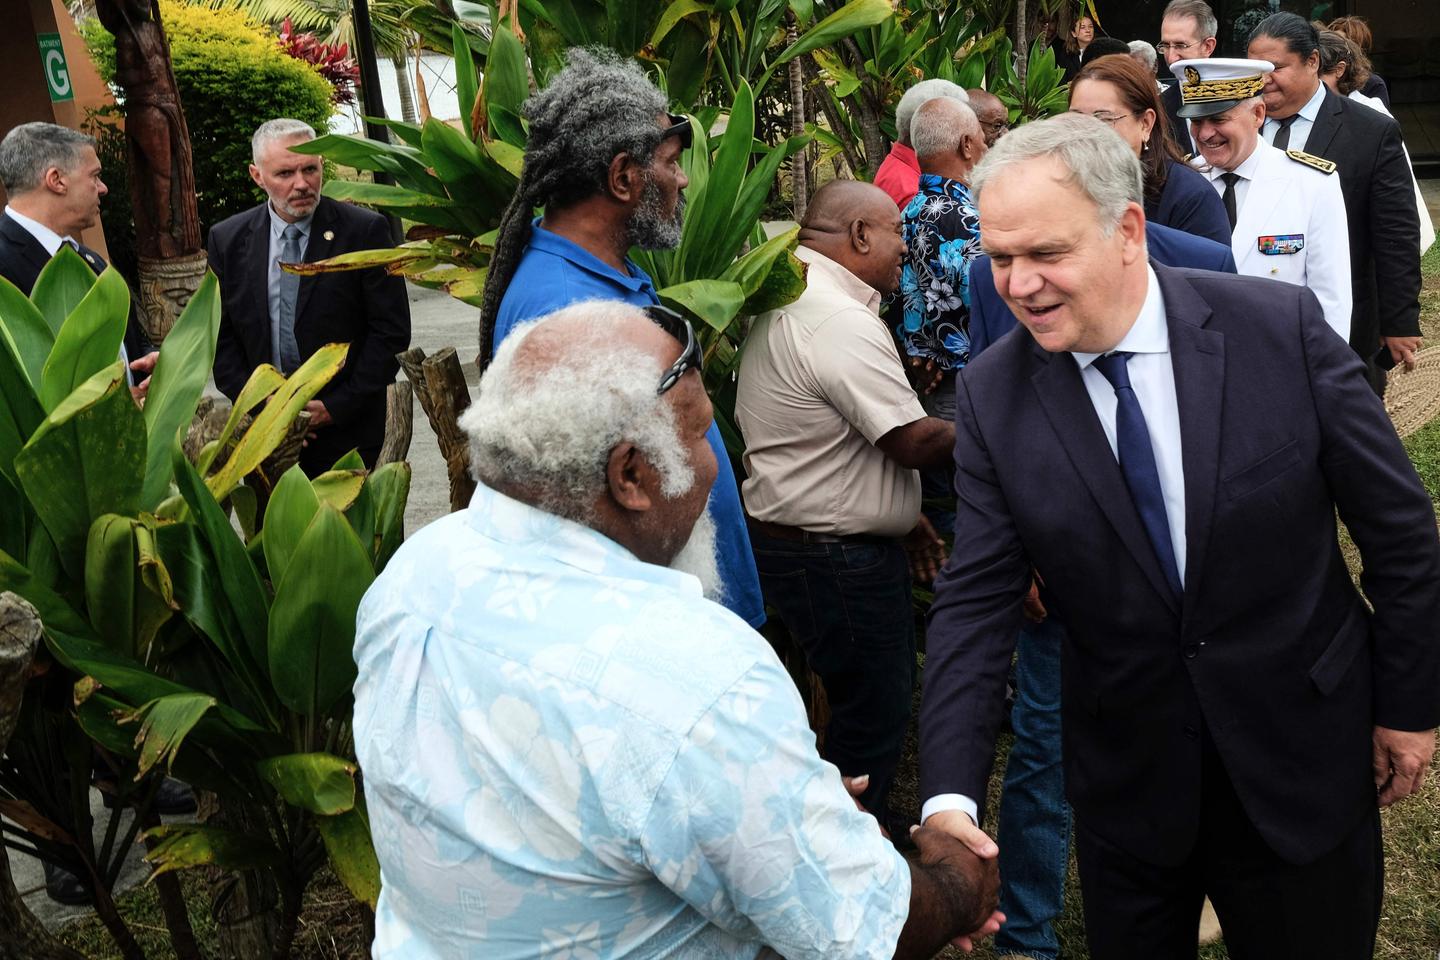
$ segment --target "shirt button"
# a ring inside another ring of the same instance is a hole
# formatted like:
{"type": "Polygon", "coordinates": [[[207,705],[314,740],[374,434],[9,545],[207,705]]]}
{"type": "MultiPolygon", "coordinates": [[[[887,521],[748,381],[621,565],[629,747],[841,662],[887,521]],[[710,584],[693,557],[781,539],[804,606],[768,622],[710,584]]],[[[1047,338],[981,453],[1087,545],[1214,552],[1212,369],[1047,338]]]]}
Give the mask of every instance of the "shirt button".
{"type": "Polygon", "coordinates": [[[1183,652],[1184,657],[1188,659],[1194,659],[1198,654],[1198,645],[1194,643],[1184,645],[1183,652]]]}

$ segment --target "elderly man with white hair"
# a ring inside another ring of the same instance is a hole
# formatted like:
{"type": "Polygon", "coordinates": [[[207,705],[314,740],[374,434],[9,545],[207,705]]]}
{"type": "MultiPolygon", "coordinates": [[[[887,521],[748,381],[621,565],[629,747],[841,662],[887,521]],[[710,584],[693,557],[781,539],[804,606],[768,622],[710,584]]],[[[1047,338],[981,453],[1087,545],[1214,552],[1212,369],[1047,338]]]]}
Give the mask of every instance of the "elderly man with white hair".
{"type": "Polygon", "coordinates": [[[713,416],[699,373],[701,352],[690,324],[663,308],[588,300],[515,328],[499,347],[464,418],[479,486],[469,507],[425,527],[400,549],[363,599],[357,627],[355,737],[382,874],[374,957],[419,960],[464,957],[661,957],[754,958],[768,948],[790,959],[928,957],[955,937],[994,932],[997,877],[993,868],[939,830],[916,830],[919,856],[907,863],[854,801],[836,768],[821,760],[794,684],[766,641],[739,617],[705,596],[717,584],[713,525],[704,509],[718,465],[705,436],[713,416]]]}
{"type": "Polygon", "coordinates": [[[912,120],[917,110],[929,100],[944,97],[966,105],[970,98],[965,90],[951,81],[936,78],[920,81],[906,91],[896,106],[897,139],[876,172],[873,182],[887,193],[899,208],[903,209],[917,191],[921,172],[919,163],[911,144],[910,131],[912,120]]]}

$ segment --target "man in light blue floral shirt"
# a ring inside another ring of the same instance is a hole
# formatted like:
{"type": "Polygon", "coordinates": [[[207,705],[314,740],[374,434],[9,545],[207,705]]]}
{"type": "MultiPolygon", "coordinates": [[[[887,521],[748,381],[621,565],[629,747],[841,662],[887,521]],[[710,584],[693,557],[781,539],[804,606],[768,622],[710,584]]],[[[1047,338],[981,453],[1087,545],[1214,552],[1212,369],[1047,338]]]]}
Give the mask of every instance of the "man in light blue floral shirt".
{"type": "Polygon", "coordinates": [[[819,759],[799,696],[768,644],[739,617],[702,595],[717,582],[713,527],[704,508],[718,467],[706,437],[712,414],[698,373],[700,352],[688,323],[665,310],[595,300],[517,328],[499,348],[464,419],[479,486],[469,507],[425,527],[402,547],[363,599],[357,631],[356,744],[382,877],[373,956],[417,960],[541,958],[755,958],[767,947],[789,959],[928,957],[955,936],[994,932],[997,879],[992,865],[938,831],[917,830],[918,861],[903,859],[847,793],[837,769],[819,759]]]}

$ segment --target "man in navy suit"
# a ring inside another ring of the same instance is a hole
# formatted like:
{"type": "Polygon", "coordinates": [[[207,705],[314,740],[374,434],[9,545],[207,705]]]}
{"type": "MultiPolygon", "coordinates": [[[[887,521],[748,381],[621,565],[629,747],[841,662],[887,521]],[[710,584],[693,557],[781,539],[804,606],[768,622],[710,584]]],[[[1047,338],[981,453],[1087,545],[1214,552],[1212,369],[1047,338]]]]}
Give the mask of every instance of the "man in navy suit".
{"type": "MultiPolygon", "coordinates": [[[[1053,924],[1062,912],[1069,859],[1070,812],[1065,801],[1061,763],[1060,652],[1066,629],[1059,616],[1047,612],[1039,590],[1031,602],[1016,645],[1015,696],[1010,722],[1015,736],[1006,770],[997,838],[1001,849],[1002,911],[1008,919],[996,938],[997,954],[1055,960],[1060,946],[1053,924]]],[[[1150,260],[1162,265],[1237,273],[1230,247],[1155,223],[1146,222],[1146,238],[1150,260]]],[[[1014,315],[994,286],[990,257],[981,255],[972,263],[970,276],[971,310],[970,321],[971,357],[975,357],[1018,325],[1014,315]]]]}
{"type": "Polygon", "coordinates": [[[1440,550],[1431,503],[1352,350],[1327,326],[1314,294],[1296,286],[1148,263],[1139,166],[1121,139],[1092,118],[1066,114],[1007,135],[975,173],[975,186],[997,287],[1024,327],[969,363],[957,386],[957,518],[955,551],[935,585],[921,719],[921,791],[928,819],[992,856],[996,847],[976,826],[1000,720],[1005,678],[1033,571],[1068,632],[1062,651],[1064,773],[1075,825],[1090,952],[1097,960],[1193,958],[1201,902],[1210,895],[1235,955],[1371,957],[1384,881],[1377,808],[1416,792],[1434,752],[1440,701],[1440,550]],[[1337,541],[1337,509],[1362,555],[1364,597],[1353,586],[1337,541]]]}

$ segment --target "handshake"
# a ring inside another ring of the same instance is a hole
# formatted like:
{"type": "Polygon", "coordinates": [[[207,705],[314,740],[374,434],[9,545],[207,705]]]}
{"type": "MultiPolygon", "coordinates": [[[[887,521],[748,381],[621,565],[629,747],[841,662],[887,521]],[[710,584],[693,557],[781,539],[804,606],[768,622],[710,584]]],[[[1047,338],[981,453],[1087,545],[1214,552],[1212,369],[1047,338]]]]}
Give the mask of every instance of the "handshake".
{"type": "Polygon", "coordinates": [[[896,949],[896,960],[930,957],[949,942],[969,952],[977,939],[994,934],[1006,918],[998,911],[999,887],[998,848],[963,812],[950,811],[932,816],[925,825],[913,828],[911,834],[919,853],[910,863],[912,886],[909,915],[896,949]]]}

